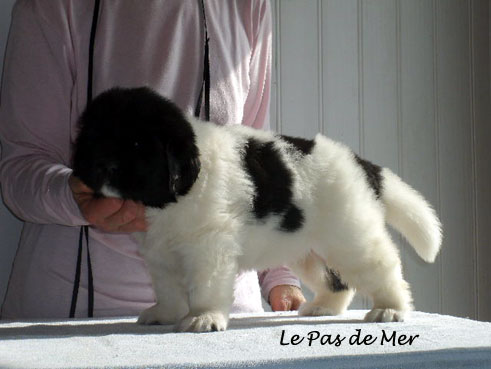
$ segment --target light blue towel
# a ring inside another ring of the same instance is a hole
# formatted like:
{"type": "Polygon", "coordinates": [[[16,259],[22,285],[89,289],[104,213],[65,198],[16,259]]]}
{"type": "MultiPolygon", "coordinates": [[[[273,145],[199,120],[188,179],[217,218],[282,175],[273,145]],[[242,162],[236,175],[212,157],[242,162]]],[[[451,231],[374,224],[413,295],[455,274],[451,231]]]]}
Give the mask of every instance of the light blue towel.
{"type": "Polygon", "coordinates": [[[366,323],[362,321],[365,311],[348,311],[344,316],[315,318],[299,317],[292,313],[233,314],[228,331],[201,334],[183,333],[174,333],[171,326],[137,326],[134,318],[61,321],[11,322],[0,323],[0,368],[242,368],[382,368],[491,368],[491,323],[434,314],[413,312],[404,323],[366,323]]]}

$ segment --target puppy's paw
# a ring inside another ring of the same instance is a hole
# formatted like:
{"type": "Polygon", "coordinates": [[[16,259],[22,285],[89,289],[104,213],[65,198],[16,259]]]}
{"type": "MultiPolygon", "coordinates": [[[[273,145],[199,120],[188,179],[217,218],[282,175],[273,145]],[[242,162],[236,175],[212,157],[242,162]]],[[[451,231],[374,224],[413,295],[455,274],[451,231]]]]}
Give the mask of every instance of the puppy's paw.
{"type": "Polygon", "coordinates": [[[365,319],[366,322],[400,322],[404,321],[405,313],[404,311],[400,311],[388,308],[383,309],[373,309],[366,314],[365,319]]]}
{"type": "Polygon", "coordinates": [[[170,316],[166,312],[159,304],[156,304],[151,307],[143,311],[140,315],[138,319],[137,323],[143,325],[164,325],[171,324],[175,323],[176,319],[174,319],[170,316]]]}
{"type": "Polygon", "coordinates": [[[313,302],[306,302],[301,305],[298,311],[298,315],[303,316],[331,316],[341,314],[334,311],[330,308],[313,302]]]}
{"type": "Polygon", "coordinates": [[[189,315],[184,318],[180,321],[176,327],[176,330],[182,332],[204,332],[219,331],[223,331],[227,328],[228,322],[228,316],[221,312],[215,311],[211,311],[209,312],[205,312],[197,316],[189,315]]]}

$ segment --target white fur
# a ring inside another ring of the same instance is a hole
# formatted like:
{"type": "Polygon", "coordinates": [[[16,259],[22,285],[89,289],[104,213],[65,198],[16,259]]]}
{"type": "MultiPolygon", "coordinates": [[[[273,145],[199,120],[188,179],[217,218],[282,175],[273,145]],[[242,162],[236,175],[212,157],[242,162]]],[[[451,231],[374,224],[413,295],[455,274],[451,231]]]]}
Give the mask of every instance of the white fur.
{"type": "Polygon", "coordinates": [[[386,208],[386,222],[401,232],[407,239],[421,258],[427,262],[433,263],[439,251],[442,240],[441,225],[434,211],[428,204],[421,195],[404,182],[398,177],[387,169],[383,169],[383,175],[385,188],[382,198],[386,208]]]}
{"type": "Polygon", "coordinates": [[[121,198],[121,195],[118,190],[114,188],[107,184],[104,184],[101,188],[101,194],[107,197],[121,198]]]}
{"type": "Polygon", "coordinates": [[[311,155],[292,155],[287,143],[278,140],[272,133],[255,130],[240,126],[220,127],[189,118],[197,137],[197,145],[200,151],[201,169],[198,179],[187,194],[163,209],[147,208],[149,228],[143,239],[143,251],[153,282],[158,304],[142,313],[139,323],[176,323],[177,330],[202,331],[226,329],[236,273],[241,270],[267,268],[289,263],[316,293],[314,301],[302,307],[301,313],[310,315],[341,314],[350,303],[354,289],[337,294],[326,290],[322,269],[325,263],[339,271],[344,282],[373,299],[373,309],[366,317],[367,321],[400,321],[413,306],[408,284],[403,279],[398,251],[391,239],[385,225],[386,220],[404,234],[424,260],[433,262],[441,243],[440,223],[434,213],[420,195],[387,169],[383,169],[382,201],[378,200],[366,181],[365,174],[348,147],[317,134],[311,155]],[[278,231],[279,219],[275,215],[260,221],[255,219],[251,210],[255,188],[242,163],[241,150],[249,136],[263,142],[274,140],[293,176],[293,201],[303,212],[305,219],[302,228],[294,232],[278,231]]]}

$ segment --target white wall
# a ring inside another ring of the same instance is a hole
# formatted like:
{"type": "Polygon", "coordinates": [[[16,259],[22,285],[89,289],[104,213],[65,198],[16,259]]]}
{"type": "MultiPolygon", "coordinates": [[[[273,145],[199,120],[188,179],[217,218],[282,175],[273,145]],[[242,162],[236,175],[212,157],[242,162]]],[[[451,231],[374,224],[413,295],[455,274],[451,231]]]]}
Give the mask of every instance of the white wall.
{"type": "MultiPolygon", "coordinates": [[[[442,253],[435,264],[427,265],[420,261],[412,250],[398,238],[407,279],[412,283],[416,309],[491,320],[491,192],[489,188],[491,177],[490,73],[489,0],[272,0],[275,23],[275,68],[271,115],[273,128],[285,134],[313,137],[318,130],[348,144],[358,153],[397,172],[409,183],[421,191],[438,209],[445,227],[445,239],[442,253]]],[[[0,299],[4,291],[21,224],[0,205],[0,299]]],[[[13,0],[3,0],[0,4],[0,50],[4,47],[13,0]]],[[[359,298],[354,306],[367,306],[367,301],[359,298]]]]}
{"type": "MultiPolygon", "coordinates": [[[[0,203],[0,305],[3,300],[7,285],[13,259],[15,254],[22,223],[13,216],[5,207],[1,201],[0,203]]],[[[5,49],[10,22],[11,9],[15,0],[1,0],[0,5],[0,70],[3,70],[3,53],[5,49]]]]}
{"type": "MultiPolygon", "coordinates": [[[[350,145],[354,150],[370,160],[389,167],[422,192],[438,210],[444,225],[445,238],[442,252],[434,265],[424,264],[398,236],[406,276],[413,287],[416,309],[491,320],[491,250],[491,202],[489,184],[491,178],[490,151],[491,137],[489,117],[490,92],[489,77],[489,1],[484,0],[272,0],[275,21],[275,84],[272,109],[272,127],[283,133],[311,137],[319,130],[350,145]]],[[[366,306],[366,301],[358,299],[357,306],[366,306]]]]}

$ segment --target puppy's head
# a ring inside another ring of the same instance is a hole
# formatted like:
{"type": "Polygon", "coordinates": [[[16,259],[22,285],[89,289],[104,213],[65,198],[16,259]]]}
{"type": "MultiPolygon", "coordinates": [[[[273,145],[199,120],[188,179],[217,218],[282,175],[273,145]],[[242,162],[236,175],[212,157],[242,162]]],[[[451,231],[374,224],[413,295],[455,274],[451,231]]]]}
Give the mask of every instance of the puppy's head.
{"type": "Polygon", "coordinates": [[[164,207],[167,203],[176,201],[176,197],[187,193],[196,179],[200,170],[199,153],[195,143],[195,136],[191,126],[179,109],[172,103],[151,90],[145,87],[129,89],[115,88],[98,95],[87,107],[81,116],[79,121],[80,129],[74,148],[73,165],[74,174],[101,196],[104,188],[116,192],[122,198],[141,202],[147,206],[164,207]]]}

